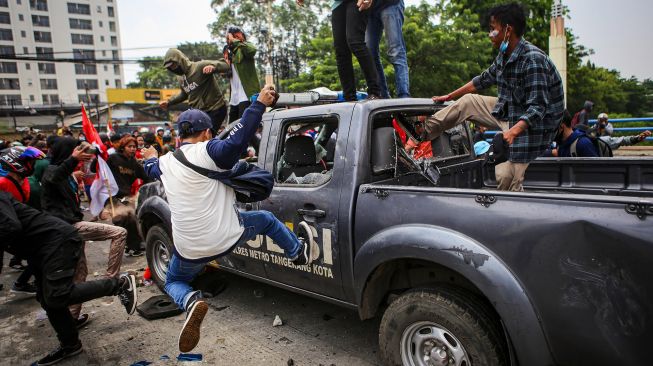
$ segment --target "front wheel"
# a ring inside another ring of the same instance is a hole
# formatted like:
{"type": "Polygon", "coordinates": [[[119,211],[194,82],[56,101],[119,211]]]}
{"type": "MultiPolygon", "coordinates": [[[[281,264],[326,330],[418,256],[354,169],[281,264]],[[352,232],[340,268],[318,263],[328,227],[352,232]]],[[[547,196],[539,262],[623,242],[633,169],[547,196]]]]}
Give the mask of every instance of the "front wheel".
{"type": "Polygon", "coordinates": [[[173,242],[164,228],[160,225],[155,225],[148,230],[146,240],[146,255],[148,264],[153,280],[160,289],[165,292],[164,288],[168,266],[173,253],[173,242]]]}
{"type": "Polygon", "coordinates": [[[440,288],[410,291],[404,294],[391,303],[383,315],[379,332],[379,342],[382,359],[386,365],[423,366],[453,366],[508,365],[507,349],[501,326],[489,306],[476,295],[456,289],[440,288]]]}

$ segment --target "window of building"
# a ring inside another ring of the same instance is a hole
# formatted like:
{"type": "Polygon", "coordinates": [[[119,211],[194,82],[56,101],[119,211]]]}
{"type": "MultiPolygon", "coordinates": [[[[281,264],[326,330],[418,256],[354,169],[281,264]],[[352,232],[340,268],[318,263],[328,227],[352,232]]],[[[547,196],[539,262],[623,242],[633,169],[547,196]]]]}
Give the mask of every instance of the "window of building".
{"type": "Polygon", "coordinates": [[[83,74],[90,75],[96,75],[97,73],[97,66],[94,64],[75,64],[75,72],[76,74],[85,75],[83,74]]]}
{"type": "Polygon", "coordinates": [[[38,66],[39,74],[55,74],[56,72],[55,64],[53,63],[38,63],[38,66]]]}
{"type": "Polygon", "coordinates": [[[117,47],[118,45],[117,41],[117,37],[115,36],[111,36],[111,46],[113,46],[117,47]]]}
{"type": "Polygon", "coordinates": [[[19,21],[24,21],[24,17],[23,14],[20,14],[18,15],[19,21]]]}
{"type": "Polygon", "coordinates": [[[11,24],[10,14],[7,12],[0,12],[0,24],[11,24]]]}
{"type": "Polygon", "coordinates": [[[30,102],[34,102],[35,100],[35,96],[33,95],[31,95],[29,96],[30,102]]]}
{"type": "Polygon", "coordinates": [[[104,36],[100,36],[101,43],[102,42],[106,41],[105,40],[105,37],[104,36]]]}
{"type": "Polygon", "coordinates": [[[54,59],[54,55],[53,48],[47,47],[36,47],[36,54],[38,59],[43,59],[50,60],[54,59]]]}
{"type": "Polygon", "coordinates": [[[26,31],[22,30],[21,31],[21,36],[22,38],[26,38],[26,31]]]}
{"type": "Polygon", "coordinates": [[[49,17],[50,16],[38,15],[31,15],[33,27],[34,26],[44,27],[48,27],[50,26],[49,17]]]}
{"type": "Polygon", "coordinates": [[[40,79],[40,83],[41,89],[48,89],[52,90],[53,89],[57,89],[57,79],[40,79]]]}
{"type": "Polygon", "coordinates": [[[114,74],[119,75],[120,75],[120,69],[119,65],[113,65],[114,70],[114,74]]]}
{"type": "Polygon", "coordinates": [[[92,30],[92,21],[90,20],[83,19],[69,18],[69,25],[71,29],[79,29],[92,30]]]}
{"type": "Polygon", "coordinates": [[[102,13],[102,8],[99,4],[96,9],[97,11],[97,13],[102,13]]]}
{"type": "Polygon", "coordinates": [[[103,27],[103,22],[101,21],[97,22],[99,23],[99,27],[103,27]]]}
{"type": "Polygon", "coordinates": [[[86,4],[70,3],[71,2],[67,3],[68,9],[68,13],[71,14],[79,14],[90,15],[90,5],[86,4]]]}
{"type": "Polygon", "coordinates": [[[30,63],[26,63],[25,66],[26,70],[31,70],[31,65],[30,63]]]}
{"type": "Polygon", "coordinates": [[[35,31],[34,32],[34,38],[35,42],[40,42],[51,43],[52,41],[51,32],[35,31]]]}
{"type": "Polygon", "coordinates": [[[108,66],[106,65],[103,66],[104,70],[104,71],[108,71],[108,66]]]}
{"type": "Polygon", "coordinates": [[[59,96],[55,94],[42,94],[43,104],[59,104],[59,96]]]}
{"type": "Polygon", "coordinates": [[[29,55],[28,47],[23,47],[23,54],[27,55],[28,53],[29,55]]]}
{"type": "Polygon", "coordinates": [[[77,89],[98,89],[99,85],[98,80],[92,79],[77,79],[76,82],[77,85],[77,89]]]}
{"type": "Polygon", "coordinates": [[[99,94],[90,94],[89,93],[88,98],[86,94],[78,94],[79,101],[88,104],[95,103],[99,103],[99,94]],[[90,101],[89,99],[90,97],[90,101]]]}
{"type": "Polygon", "coordinates": [[[115,79],[115,87],[117,88],[121,88],[121,80],[119,79],[115,79]]]}
{"type": "Polygon", "coordinates": [[[0,89],[9,90],[20,90],[20,86],[19,79],[15,78],[0,78],[0,89]]]}
{"type": "Polygon", "coordinates": [[[7,7],[9,6],[8,1],[9,0],[0,0],[0,7],[7,7]]]}
{"type": "Polygon", "coordinates": [[[109,28],[111,32],[116,32],[116,27],[115,22],[111,21],[109,23],[109,28]]]}
{"type": "Polygon", "coordinates": [[[0,105],[7,106],[11,105],[18,106],[22,105],[21,95],[0,95],[0,105]]]}
{"type": "Polygon", "coordinates": [[[118,51],[116,50],[112,50],[112,59],[114,60],[118,60],[118,51]]]}
{"type": "Polygon", "coordinates": [[[110,7],[107,7],[107,13],[109,17],[113,17],[115,16],[114,12],[114,8],[112,6],[108,6],[110,7]]]}
{"type": "Polygon", "coordinates": [[[30,0],[30,7],[32,10],[47,11],[48,11],[48,9],[47,0],[30,0]]]}
{"type": "Polygon", "coordinates": [[[105,86],[109,86],[109,80],[105,80],[105,86]]]}
{"type": "Polygon", "coordinates": [[[103,57],[106,56],[106,51],[104,50],[102,50],[102,55],[103,57]]]}
{"type": "Polygon", "coordinates": [[[18,73],[17,63],[13,62],[0,62],[0,73],[18,73]]]}
{"type": "Polygon", "coordinates": [[[298,185],[306,185],[315,186],[325,184],[331,180],[332,172],[335,161],[335,154],[338,126],[338,119],[332,116],[303,119],[297,119],[284,121],[282,129],[283,137],[281,146],[277,149],[276,156],[275,180],[279,183],[298,185]]]}
{"type": "Polygon", "coordinates": [[[8,55],[15,56],[15,50],[13,46],[0,46],[0,55],[8,55]]]}
{"type": "Polygon", "coordinates": [[[95,57],[94,50],[80,49],[73,49],[73,58],[77,60],[91,60],[95,59],[95,57]]]}
{"type": "Polygon", "coordinates": [[[71,40],[73,44],[79,44],[92,45],[94,44],[93,40],[93,36],[89,34],[77,34],[73,33],[72,35],[71,33],[71,40]]]}
{"type": "Polygon", "coordinates": [[[13,41],[13,35],[11,29],[0,29],[0,40],[7,41],[13,41]]]}
{"type": "Polygon", "coordinates": [[[22,4],[21,0],[16,0],[17,4],[20,5],[22,4]]]}

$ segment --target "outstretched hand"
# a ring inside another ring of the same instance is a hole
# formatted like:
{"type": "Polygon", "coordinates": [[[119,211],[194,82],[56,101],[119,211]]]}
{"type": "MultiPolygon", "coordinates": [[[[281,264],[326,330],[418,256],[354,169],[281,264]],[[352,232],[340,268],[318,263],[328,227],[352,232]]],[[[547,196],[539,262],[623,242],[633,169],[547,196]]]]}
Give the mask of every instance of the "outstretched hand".
{"type": "Polygon", "coordinates": [[[85,146],[79,146],[74,149],[71,155],[74,158],[79,161],[88,161],[94,158],[96,156],[93,154],[85,152],[89,149],[90,144],[85,146]]]}
{"type": "Polygon", "coordinates": [[[158,157],[158,153],[156,149],[152,146],[149,146],[149,147],[142,149],[141,152],[142,155],[145,160],[158,157]]]}
{"type": "Polygon", "coordinates": [[[267,107],[271,107],[275,104],[278,99],[278,95],[274,89],[274,86],[270,85],[266,85],[260,92],[258,97],[257,100],[258,101],[262,103],[267,107]]]}

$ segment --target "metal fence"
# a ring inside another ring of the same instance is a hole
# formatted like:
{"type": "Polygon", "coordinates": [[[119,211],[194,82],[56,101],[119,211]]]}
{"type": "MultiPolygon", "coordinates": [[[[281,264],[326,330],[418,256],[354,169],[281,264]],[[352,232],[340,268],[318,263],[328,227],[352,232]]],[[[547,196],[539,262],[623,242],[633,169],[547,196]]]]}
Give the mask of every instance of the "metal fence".
{"type": "MultiPolygon", "coordinates": [[[[638,118],[628,118],[610,119],[609,123],[613,124],[615,132],[622,132],[636,134],[646,130],[651,130],[653,133],[653,117],[642,117],[638,118]],[[651,122],[652,126],[628,127],[617,127],[615,126],[624,123],[631,123],[633,122],[651,122]]],[[[485,134],[487,136],[494,136],[498,131],[486,131],[485,134]]],[[[590,119],[588,124],[593,125],[597,123],[597,119],[590,119]]],[[[653,141],[653,136],[646,138],[646,141],[653,141]]]]}

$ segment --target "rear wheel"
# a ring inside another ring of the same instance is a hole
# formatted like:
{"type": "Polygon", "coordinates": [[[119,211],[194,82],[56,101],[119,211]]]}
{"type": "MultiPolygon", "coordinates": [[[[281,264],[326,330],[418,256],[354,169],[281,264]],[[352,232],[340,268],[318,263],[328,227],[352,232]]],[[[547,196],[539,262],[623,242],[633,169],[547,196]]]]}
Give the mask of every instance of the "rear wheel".
{"type": "Polygon", "coordinates": [[[173,242],[164,228],[160,225],[155,225],[148,230],[146,241],[146,255],[148,264],[153,280],[160,289],[164,291],[165,280],[169,262],[172,257],[173,251],[173,242]]]}
{"type": "Polygon", "coordinates": [[[418,290],[407,292],[392,302],[385,312],[379,329],[379,342],[382,358],[385,364],[390,365],[420,366],[443,365],[452,366],[507,365],[508,359],[504,337],[499,321],[487,304],[476,295],[456,289],[443,288],[418,290]]]}

